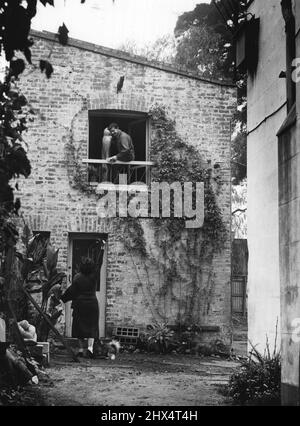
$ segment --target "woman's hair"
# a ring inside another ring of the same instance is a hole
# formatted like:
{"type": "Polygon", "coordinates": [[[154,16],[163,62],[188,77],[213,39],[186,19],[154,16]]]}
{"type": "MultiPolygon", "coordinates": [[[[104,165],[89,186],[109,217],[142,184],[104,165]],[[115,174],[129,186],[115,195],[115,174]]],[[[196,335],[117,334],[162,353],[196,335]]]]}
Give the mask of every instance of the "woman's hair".
{"type": "Polygon", "coordinates": [[[110,132],[108,128],[105,128],[103,133],[105,137],[106,136],[111,136],[110,132]]]}
{"type": "Polygon", "coordinates": [[[80,272],[85,275],[89,275],[95,272],[95,265],[93,261],[89,258],[81,258],[81,262],[79,268],[80,272]]]}

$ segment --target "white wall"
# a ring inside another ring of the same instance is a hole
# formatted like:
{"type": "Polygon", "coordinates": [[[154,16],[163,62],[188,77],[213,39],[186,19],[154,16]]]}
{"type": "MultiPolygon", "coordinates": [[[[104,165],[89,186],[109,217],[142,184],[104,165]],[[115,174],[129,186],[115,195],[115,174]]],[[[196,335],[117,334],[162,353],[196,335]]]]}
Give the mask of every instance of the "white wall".
{"type": "MultiPolygon", "coordinates": [[[[297,124],[292,128],[285,131],[281,136],[279,140],[280,170],[280,242],[281,280],[282,334],[282,401],[283,405],[300,405],[299,376],[299,365],[300,343],[299,339],[300,335],[299,331],[300,305],[300,137],[300,120],[299,116],[300,106],[300,93],[298,84],[297,89],[296,109],[297,107],[297,124]]],[[[296,42],[297,46],[297,58],[300,58],[300,36],[299,32],[300,24],[300,5],[297,0],[296,7],[297,25],[296,30],[297,38],[296,42]]]]}
{"type": "MultiPolygon", "coordinates": [[[[280,0],[268,0],[267,5],[265,1],[256,0],[251,6],[249,11],[261,19],[260,38],[259,64],[256,77],[252,80],[249,76],[248,87],[248,129],[250,133],[248,137],[248,227],[249,261],[248,309],[249,315],[249,338],[262,352],[265,348],[267,335],[271,345],[275,343],[275,334],[277,319],[280,323],[280,289],[279,266],[279,226],[278,203],[278,143],[276,134],[286,117],[286,107],[281,108],[279,112],[275,113],[286,101],[285,79],[279,79],[280,72],[286,68],[285,61],[285,36],[284,23],[281,13],[280,0]],[[274,113],[273,117],[265,118],[274,113]]],[[[280,338],[278,334],[278,343],[280,346],[280,338]]]]}

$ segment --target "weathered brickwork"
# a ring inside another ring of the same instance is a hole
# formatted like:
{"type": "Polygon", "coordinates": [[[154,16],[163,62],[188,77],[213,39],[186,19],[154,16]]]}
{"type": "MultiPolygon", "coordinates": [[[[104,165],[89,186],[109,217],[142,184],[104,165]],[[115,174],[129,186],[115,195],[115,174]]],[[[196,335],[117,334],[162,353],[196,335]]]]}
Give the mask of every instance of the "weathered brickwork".
{"type": "MultiPolygon", "coordinates": [[[[54,72],[50,80],[38,70],[26,70],[20,80],[19,86],[37,113],[26,137],[30,147],[29,155],[33,168],[32,174],[28,180],[22,182],[21,194],[24,213],[33,230],[51,231],[51,240],[60,250],[60,268],[67,269],[69,233],[105,233],[108,238],[106,322],[108,333],[114,325],[144,326],[154,321],[148,289],[141,284],[145,274],[139,258],[135,259],[136,269],[132,259],[118,239],[118,230],[112,222],[97,217],[95,198],[72,188],[69,182],[69,165],[66,149],[71,127],[73,131],[73,141],[82,158],[88,158],[88,109],[109,109],[147,112],[156,103],[166,105],[169,117],[176,120],[176,130],[184,140],[197,147],[205,159],[221,166],[222,187],[218,199],[228,231],[230,231],[230,125],[235,102],[235,90],[231,86],[205,81],[189,76],[134,61],[110,56],[94,46],[72,41],[65,47],[58,44],[50,34],[33,33],[35,41],[33,49],[33,63],[37,64],[40,59],[47,59],[50,52],[54,72]],[[126,75],[125,83],[121,94],[116,94],[116,85],[121,75],[126,75]],[[140,280],[136,275],[140,270],[140,280]]],[[[224,250],[214,258],[215,287],[210,311],[200,325],[218,325],[227,336],[230,326],[230,232],[224,250]]],[[[174,308],[170,307],[171,323],[176,316],[174,308]]]]}

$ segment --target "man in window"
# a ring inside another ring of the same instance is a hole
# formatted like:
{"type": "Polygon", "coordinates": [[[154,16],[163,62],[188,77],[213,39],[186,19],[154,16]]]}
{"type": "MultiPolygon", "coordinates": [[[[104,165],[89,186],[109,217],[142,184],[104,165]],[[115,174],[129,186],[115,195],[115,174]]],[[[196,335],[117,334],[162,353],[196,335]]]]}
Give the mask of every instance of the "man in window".
{"type": "Polygon", "coordinates": [[[111,123],[108,128],[112,137],[112,143],[114,147],[117,154],[107,159],[111,164],[117,161],[125,162],[129,162],[134,160],[135,156],[134,148],[132,140],[130,136],[126,133],[122,131],[116,123],[111,123]]]}

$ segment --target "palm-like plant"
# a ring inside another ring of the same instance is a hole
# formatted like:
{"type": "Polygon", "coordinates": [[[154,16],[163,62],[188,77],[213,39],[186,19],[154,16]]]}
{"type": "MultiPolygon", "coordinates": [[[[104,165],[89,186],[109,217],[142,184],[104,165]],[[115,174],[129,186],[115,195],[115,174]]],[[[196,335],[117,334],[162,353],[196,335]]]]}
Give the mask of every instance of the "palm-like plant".
{"type": "MultiPolygon", "coordinates": [[[[23,231],[22,240],[26,248],[25,253],[22,257],[22,273],[25,286],[29,286],[28,285],[32,276],[38,274],[40,282],[40,290],[42,294],[41,310],[49,318],[54,326],[61,314],[57,307],[59,303],[59,292],[66,274],[62,272],[58,272],[57,267],[59,249],[55,249],[50,243],[49,239],[40,234],[32,236],[29,228],[26,224],[23,231]]],[[[36,327],[39,341],[46,341],[49,333],[49,327],[42,314],[39,314],[36,320],[36,327]]]]}
{"type": "Polygon", "coordinates": [[[174,337],[174,331],[173,331],[169,328],[167,324],[163,323],[157,323],[152,325],[148,325],[146,335],[145,335],[148,346],[148,347],[152,347],[154,346],[158,348],[160,352],[164,353],[167,352],[169,344],[172,340],[174,337]]]}

